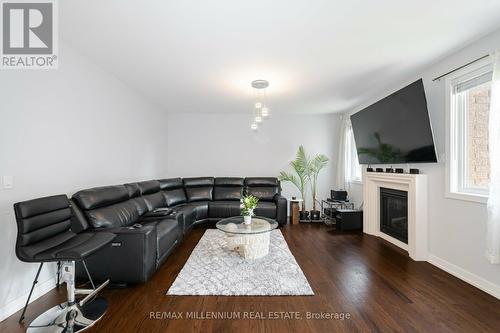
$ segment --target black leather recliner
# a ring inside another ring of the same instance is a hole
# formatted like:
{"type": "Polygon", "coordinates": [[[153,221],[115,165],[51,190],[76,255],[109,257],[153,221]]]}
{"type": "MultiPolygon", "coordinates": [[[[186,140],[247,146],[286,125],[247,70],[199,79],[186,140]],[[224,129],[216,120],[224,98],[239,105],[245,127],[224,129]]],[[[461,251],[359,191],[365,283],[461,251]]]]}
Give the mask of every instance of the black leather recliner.
{"type": "Polygon", "coordinates": [[[90,276],[89,277],[93,290],[80,290],[75,288],[75,261],[85,265],[85,260],[110,243],[116,236],[112,233],[106,232],[82,233],[71,229],[71,221],[73,217],[69,201],[66,195],[57,195],[17,203],[14,206],[18,230],[16,245],[16,255],[21,261],[41,263],[37,273],[19,322],[23,321],[26,309],[39,276],[43,264],[47,262],[62,262],[62,277],[67,286],[68,298],[67,302],[58,305],[50,309],[35,319],[28,327],[28,331],[47,332],[76,332],[89,327],[102,317],[107,307],[106,301],[101,298],[93,299],[94,295],[108,282],[96,289],[90,276]],[[88,295],[80,300],[75,299],[75,294],[81,293],[88,295]]]}
{"type": "MultiPolygon", "coordinates": [[[[134,283],[147,281],[185,235],[196,225],[202,223],[213,223],[223,218],[240,215],[240,200],[244,193],[256,195],[260,200],[255,214],[276,219],[281,226],[287,224],[287,201],[281,194],[280,182],[275,177],[254,177],[250,178],[228,177],[197,177],[193,178],[173,178],[101,187],[79,191],[73,195],[76,219],[73,228],[84,232],[109,231],[118,235],[113,243],[105,247],[86,261],[90,271],[99,279],[108,277],[115,283],[134,283]]],[[[83,277],[85,272],[79,268],[78,275],[83,277]]]]}
{"type": "MultiPolygon", "coordinates": [[[[115,283],[139,283],[147,281],[180,241],[181,237],[181,229],[175,216],[165,216],[160,211],[157,215],[154,210],[164,204],[164,196],[156,191],[160,187],[157,181],[101,187],[79,191],[73,195],[77,219],[74,223],[76,228],[86,231],[98,232],[105,231],[116,234],[115,240],[100,250],[98,254],[87,259],[87,265],[92,274],[98,279],[109,278],[115,283]]],[[[85,276],[82,267],[78,267],[78,276],[85,276]]]]}
{"type": "Polygon", "coordinates": [[[280,184],[277,178],[271,177],[266,178],[258,177],[253,177],[249,178],[245,178],[246,193],[260,198],[255,212],[256,215],[267,217],[277,220],[281,225],[286,224],[287,216],[287,200],[281,194],[280,184]]]}
{"type": "Polygon", "coordinates": [[[216,178],[214,183],[213,196],[213,200],[209,204],[209,217],[213,219],[218,219],[227,217],[240,215],[240,200],[242,197],[244,190],[244,178],[232,178],[226,177],[224,178],[216,178]]]}

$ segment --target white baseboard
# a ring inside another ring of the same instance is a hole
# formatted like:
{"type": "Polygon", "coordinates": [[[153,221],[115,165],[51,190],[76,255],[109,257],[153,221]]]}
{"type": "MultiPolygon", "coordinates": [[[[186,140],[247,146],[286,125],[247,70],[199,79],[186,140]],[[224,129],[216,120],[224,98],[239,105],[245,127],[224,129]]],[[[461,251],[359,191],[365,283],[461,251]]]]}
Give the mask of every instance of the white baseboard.
{"type": "MultiPolygon", "coordinates": [[[[18,311],[23,308],[28,297],[29,291],[26,294],[17,298],[0,308],[0,322],[18,311]]],[[[52,278],[42,283],[38,283],[34,289],[30,302],[30,304],[38,298],[42,296],[51,290],[55,288],[56,284],[56,278],[52,278]]]]}
{"type": "Polygon", "coordinates": [[[496,298],[500,300],[500,286],[495,284],[480,277],[466,270],[443,259],[429,253],[428,262],[439,268],[460,279],[491,295],[496,298]]]}

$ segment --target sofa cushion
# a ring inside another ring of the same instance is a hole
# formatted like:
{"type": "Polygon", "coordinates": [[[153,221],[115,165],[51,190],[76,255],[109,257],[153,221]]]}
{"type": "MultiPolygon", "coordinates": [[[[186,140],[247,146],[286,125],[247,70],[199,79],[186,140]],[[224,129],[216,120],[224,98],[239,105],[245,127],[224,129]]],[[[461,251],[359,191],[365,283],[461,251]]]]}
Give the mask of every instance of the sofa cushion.
{"type": "Polygon", "coordinates": [[[159,184],[165,198],[167,206],[170,207],[178,205],[187,202],[187,198],[184,190],[184,186],[183,182],[181,178],[171,178],[165,179],[158,180],[159,184]]]}
{"type": "Polygon", "coordinates": [[[156,192],[156,193],[144,195],[142,196],[147,206],[149,211],[151,211],[157,208],[164,207],[168,206],[167,205],[166,199],[162,192],[156,192]]]}
{"type": "Polygon", "coordinates": [[[144,198],[145,197],[140,196],[135,198],[133,198],[129,200],[135,204],[139,215],[141,216],[148,212],[149,210],[148,206],[144,198]]]}
{"type": "Polygon", "coordinates": [[[167,179],[162,179],[157,181],[160,183],[160,189],[163,190],[169,190],[174,189],[181,188],[184,186],[181,178],[171,178],[167,179]]]}
{"type": "Polygon", "coordinates": [[[207,201],[212,200],[213,196],[213,191],[214,177],[197,177],[195,178],[184,178],[183,181],[188,202],[199,201],[207,201]]]}
{"type": "Polygon", "coordinates": [[[247,194],[252,195],[258,198],[262,201],[273,201],[274,196],[279,193],[278,187],[270,187],[259,186],[255,187],[248,187],[247,190],[247,194]]]}
{"type": "Polygon", "coordinates": [[[243,187],[244,185],[244,179],[239,177],[217,177],[219,178],[215,178],[214,183],[215,186],[230,186],[243,187]]]}
{"type": "Polygon", "coordinates": [[[140,189],[141,190],[141,194],[143,195],[155,193],[160,191],[160,184],[158,181],[154,180],[149,180],[151,181],[145,181],[136,183],[140,189]]]}
{"type": "Polygon", "coordinates": [[[267,217],[273,219],[277,218],[276,217],[276,212],[277,208],[275,203],[273,202],[260,201],[257,205],[257,206],[254,212],[256,216],[260,216],[267,217]]]}
{"type": "Polygon", "coordinates": [[[133,198],[137,197],[141,195],[141,190],[138,184],[136,183],[129,183],[123,185],[126,187],[129,194],[129,198],[133,198]]]}
{"type": "Polygon", "coordinates": [[[276,177],[249,177],[245,179],[246,193],[258,197],[262,201],[272,201],[276,194],[280,193],[280,183],[276,177]]]}
{"type": "Polygon", "coordinates": [[[245,186],[271,186],[279,187],[279,182],[277,178],[275,177],[249,177],[245,178],[245,186]]]}
{"type": "Polygon", "coordinates": [[[199,202],[194,202],[186,204],[187,207],[192,207],[196,212],[196,221],[201,220],[203,220],[208,218],[208,201],[197,201],[199,202]]]}
{"type": "Polygon", "coordinates": [[[193,187],[206,186],[210,186],[210,187],[214,185],[214,178],[212,177],[194,177],[192,178],[184,178],[183,181],[185,187],[193,187]]]}
{"type": "Polygon", "coordinates": [[[115,203],[121,202],[129,199],[129,193],[127,189],[124,185],[117,185],[113,186],[109,186],[97,187],[89,189],[79,191],[72,196],[72,197],[83,210],[88,210],[111,205],[115,203]]]}
{"type": "Polygon", "coordinates": [[[188,202],[201,201],[208,201],[212,200],[213,194],[213,187],[190,187],[185,189],[188,201],[188,202]]]}
{"type": "Polygon", "coordinates": [[[231,186],[216,186],[214,187],[213,198],[215,200],[232,200],[239,201],[242,197],[243,191],[243,187],[231,186]]]}
{"type": "Polygon", "coordinates": [[[104,207],[94,209],[86,211],[84,213],[89,223],[95,228],[107,228],[128,226],[137,222],[140,216],[136,205],[131,199],[126,201],[104,207]]]}
{"type": "Polygon", "coordinates": [[[174,246],[177,244],[180,239],[181,234],[181,230],[176,219],[171,218],[162,220],[156,222],[157,249],[157,265],[161,264],[166,258],[169,254],[174,246]]]}
{"type": "Polygon", "coordinates": [[[240,201],[212,201],[208,203],[208,213],[210,218],[225,218],[233,216],[237,216],[240,215],[240,201]]]}
{"type": "Polygon", "coordinates": [[[175,189],[169,190],[164,190],[162,191],[166,201],[167,206],[170,207],[178,205],[187,202],[187,199],[186,194],[183,188],[179,188],[175,189]]]}

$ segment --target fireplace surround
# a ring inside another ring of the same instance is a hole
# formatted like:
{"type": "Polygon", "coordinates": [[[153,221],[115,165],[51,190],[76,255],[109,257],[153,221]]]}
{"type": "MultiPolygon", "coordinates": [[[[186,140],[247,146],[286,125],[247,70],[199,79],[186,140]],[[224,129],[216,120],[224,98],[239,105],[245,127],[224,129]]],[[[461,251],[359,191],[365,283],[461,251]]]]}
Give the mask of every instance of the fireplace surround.
{"type": "Polygon", "coordinates": [[[365,172],[363,176],[363,196],[364,200],[363,229],[364,233],[382,238],[408,252],[409,256],[414,260],[421,261],[426,261],[428,254],[428,242],[427,225],[428,221],[427,200],[427,176],[423,174],[369,173],[365,172]],[[381,231],[381,207],[380,196],[381,188],[389,189],[407,192],[407,243],[395,237],[389,235],[381,231]]]}

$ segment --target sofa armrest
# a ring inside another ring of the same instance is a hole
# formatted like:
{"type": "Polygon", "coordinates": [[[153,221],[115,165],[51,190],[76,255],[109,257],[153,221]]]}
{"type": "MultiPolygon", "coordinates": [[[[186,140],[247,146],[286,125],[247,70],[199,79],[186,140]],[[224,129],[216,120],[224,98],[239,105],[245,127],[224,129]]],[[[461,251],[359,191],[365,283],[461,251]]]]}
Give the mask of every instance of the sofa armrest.
{"type": "Polygon", "coordinates": [[[169,209],[156,209],[148,212],[143,215],[143,216],[147,216],[156,217],[154,216],[161,217],[165,217],[169,215],[173,212],[173,210],[168,208],[169,209]]]}
{"type": "MultiPolygon", "coordinates": [[[[157,251],[156,230],[155,225],[144,225],[139,228],[129,227],[109,228],[97,230],[95,229],[91,232],[110,232],[116,235],[115,239],[110,243],[85,260],[88,268],[93,279],[97,281],[103,281],[109,278],[114,283],[142,283],[147,281],[152,275],[156,268],[156,255],[157,251]]],[[[81,267],[77,267],[77,273],[78,277],[85,278],[86,274],[82,271],[81,267]]]]}
{"type": "Polygon", "coordinates": [[[278,223],[282,226],[287,224],[287,199],[280,194],[276,194],[273,198],[273,200],[276,204],[276,210],[277,208],[276,215],[276,219],[278,223]]]}
{"type": "Polygon", "coordinates": [[[156,222],[164,220],[175,220],[178,222],[180,230],[183,232],[185,228],[184,216],[182,212],[172,211],[167,215],[158,215],[154,214],[152,215],[148,215],[147,213],[143,215],[139,218],[138,222],[144,225],[146,225],[153,222],[156,222]]]}
{"type": "Polygon", "coordinates": [[[153,211],[155,210],[147,212],[141,216],[140,217],[138,221],[139,223],[155,221],[166,219],[174,215],[173,210],[169,209],[170,210],[153,211]]]}

